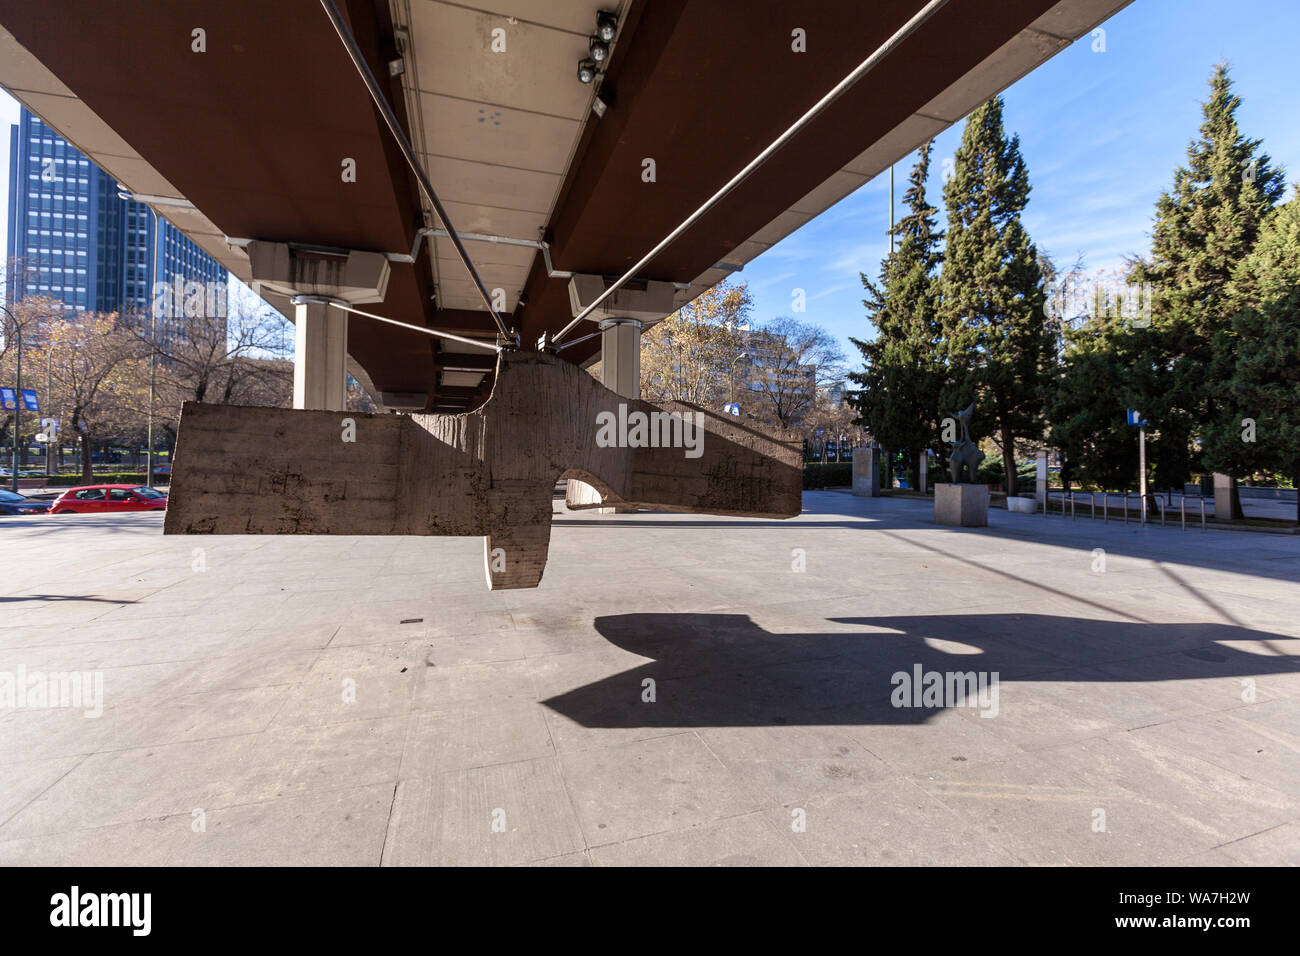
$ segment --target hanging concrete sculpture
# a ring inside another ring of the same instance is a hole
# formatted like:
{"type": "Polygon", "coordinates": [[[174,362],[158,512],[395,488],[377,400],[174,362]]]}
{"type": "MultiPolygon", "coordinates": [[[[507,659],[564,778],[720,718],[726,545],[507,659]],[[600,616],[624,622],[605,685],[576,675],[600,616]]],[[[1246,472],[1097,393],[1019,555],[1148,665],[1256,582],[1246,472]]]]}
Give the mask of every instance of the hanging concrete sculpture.
{"type": "Polygon", "coordinates": [[[555,479],[577,477],[599,489],[607,504],[669,511],[786,519],[801,511],[800,441],[789,435],[774,436],[734,417],[674,403],[661,405],[620,397],[575,365],[546,352],[508,351],[500,353],[492,395],[481,408],[466,414],[368,414],[185,403],[183,410],[164,532],[171,534],[352,534],[485,536],[485,564],[490,589],[529,588],[538,586],[547,561],[555,479]]]}

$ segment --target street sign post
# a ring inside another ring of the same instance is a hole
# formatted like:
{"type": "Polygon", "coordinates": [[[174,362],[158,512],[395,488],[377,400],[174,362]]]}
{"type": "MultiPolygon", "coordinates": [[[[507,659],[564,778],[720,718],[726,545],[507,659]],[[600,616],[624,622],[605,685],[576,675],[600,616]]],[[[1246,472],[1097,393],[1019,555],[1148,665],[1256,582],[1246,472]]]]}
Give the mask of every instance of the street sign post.
{"type": "Polygon", "coordinates": [[[1145,525],[1147,520],[1147,480],[1145,454],[1145,427],[1148,423],[1137,409],[1128,409],[1128,425],[1139,427],[1139,486],[1141,503],[1140,518],[1141,525],[1145,525]]]}

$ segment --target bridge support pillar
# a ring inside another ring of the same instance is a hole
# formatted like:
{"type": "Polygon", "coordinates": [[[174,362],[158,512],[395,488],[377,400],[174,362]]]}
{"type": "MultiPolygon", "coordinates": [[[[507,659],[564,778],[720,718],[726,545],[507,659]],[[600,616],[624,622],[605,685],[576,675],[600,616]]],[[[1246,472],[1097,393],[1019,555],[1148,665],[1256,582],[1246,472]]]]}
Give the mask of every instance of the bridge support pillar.
{"type": "Polygon", "coordinates": [[[346,410],[346,379],[348,314],[340,309],[332,308],[325,297],[302,296],[295,299],[295,347],[293,405],[294,409],[346,410]]]}
{"type": "MultiPolygon", "coordinates": [[[[640,360],[641,334],[647,324],[661,319],[673,311],[674,286],[667,282],[648,282],[644,290],[621,289],[595,312],[601,334],[601,380],[603,385],[619,395],[634,400],[640,398],[640,360]]],[[[605,290],[604,280],[600,276],[578,275],[571,278],[569,288],[572,309],[575,315],[605,290]]],[[[603,503],[600,493],[588,483],[569,478],[566,490],[566,506],[572,509],[591,509],[603,503]]],[[[601,508],[601,513],[616,513],[628,509],[601,508]]]]}

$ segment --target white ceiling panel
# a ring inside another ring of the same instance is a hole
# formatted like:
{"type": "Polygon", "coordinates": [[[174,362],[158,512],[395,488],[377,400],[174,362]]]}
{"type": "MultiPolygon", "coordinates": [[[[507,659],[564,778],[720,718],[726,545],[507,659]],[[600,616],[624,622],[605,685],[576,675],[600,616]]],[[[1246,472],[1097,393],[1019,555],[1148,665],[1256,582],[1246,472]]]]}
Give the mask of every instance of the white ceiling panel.
{"type": "Polygon", "coordinates": [[[531,171],[507,166],[469,161],[441,156],[423,156],[422,161],[442,200],[464,203],[482,202],[485,197],[491,197],[491,205],[537,213],[547,214],[563,179],[557,174],[531,171]]]}
{"type": "Polygon", "coordinates": [[[450,4],[425,2],[412,5],[411,40],[418,63],[421,90],[477,102],[580,120],[589,108],[591,89],[575,80],[576,63],[587,54],[587,37],[523,21],[511,23],[499,15],[450,4]]]}
{"type": "Polygon", "coordinates": [[[425,148],[429,154],[562,175],[580,125],[578,121],[539,113],[523,111],[428,93],[420,93],[420,100],[424,112],[425,148]]]}

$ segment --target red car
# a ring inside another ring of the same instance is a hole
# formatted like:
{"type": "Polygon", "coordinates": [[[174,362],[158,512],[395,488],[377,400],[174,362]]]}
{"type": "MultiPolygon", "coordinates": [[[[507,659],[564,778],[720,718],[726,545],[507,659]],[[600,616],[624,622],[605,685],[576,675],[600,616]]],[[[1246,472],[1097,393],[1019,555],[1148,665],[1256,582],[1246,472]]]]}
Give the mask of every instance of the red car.
{"type": "Polygon", "coordinates": [[[149,487],[124,484],[106,484],[70,488],[57,498],[50,509],[50,514],[82,513],[86,514],[109,513],[132,511],[164,511],[167,503],[167,495],[149,487]]]}

